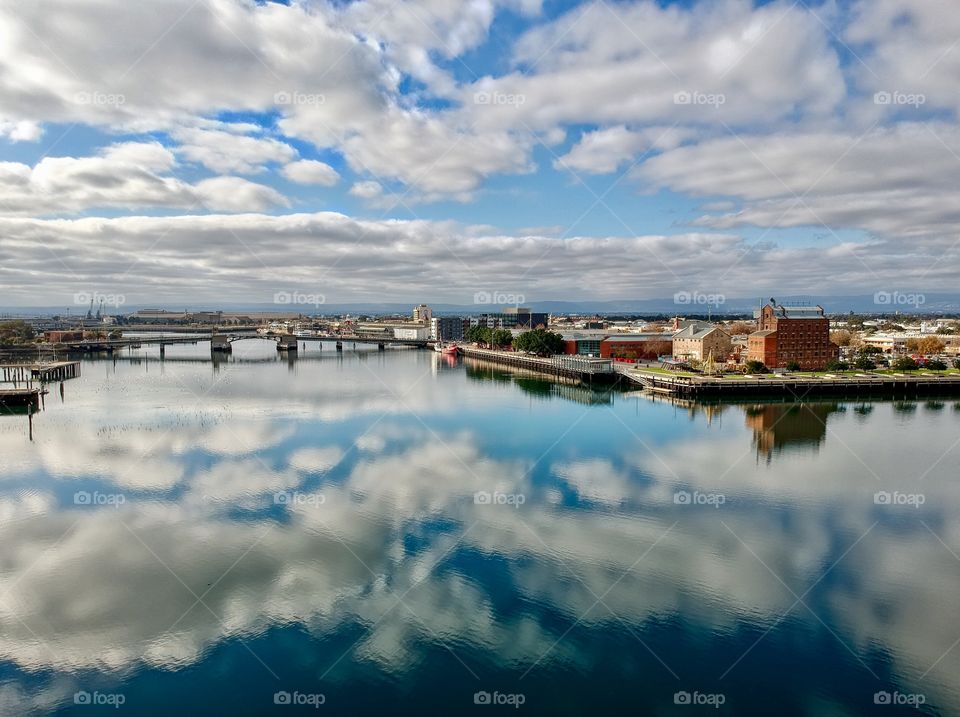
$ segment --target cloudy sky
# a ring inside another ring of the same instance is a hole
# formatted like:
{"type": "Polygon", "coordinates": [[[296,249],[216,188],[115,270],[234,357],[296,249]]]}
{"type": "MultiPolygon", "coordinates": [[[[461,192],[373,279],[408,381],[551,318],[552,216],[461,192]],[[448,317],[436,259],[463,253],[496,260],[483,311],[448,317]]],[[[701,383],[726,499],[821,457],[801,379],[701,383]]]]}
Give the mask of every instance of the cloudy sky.
{"type": "Polygon", "coordinates": [[[564,2],[545,0],[293,0],[288,3],[244,0],[0,0],[0,306],[72,306],[77,295],[101,294],[134,305],[271,303],[278,294],[337,303],[375,301],[471,303],[478,292],[524,295],[528,303],[549,299],[618,299],[667,297],[679,291],[732,296],[951,291],[960,259],[960,19],[951,0],[564,2]]]}

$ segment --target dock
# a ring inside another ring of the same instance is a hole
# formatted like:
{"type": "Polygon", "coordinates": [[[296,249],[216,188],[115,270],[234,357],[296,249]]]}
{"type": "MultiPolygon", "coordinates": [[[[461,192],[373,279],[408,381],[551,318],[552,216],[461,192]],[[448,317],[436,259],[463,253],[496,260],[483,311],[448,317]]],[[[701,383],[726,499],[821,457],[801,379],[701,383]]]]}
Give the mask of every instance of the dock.
{"type": "Polygon", "coordinates": [[[80,377],[80,361],[53,361],[49,362],[6,364],[0,365],[0,374],[4,383],[28,383],[32,381],[38,381],[42,383],[55,382],[80,377]]]}
{"type": "Polygon", "coordinates": [[[466,357],[484,360],[509,366],[526,369],[548,376],[571,378],[588,384],[613,384],[619,379],[619,374],[615,371],[611,360],[569,355],[554,356],[549,358],[534,356],[518,352],[460,346],[460,353],[466,357]]]}
{"type": "Polygon", "coordinates": [[[849,397],[866,396],[902,398],[960,395],[960,375],[876,374],[801,376],[779,375],[719,377],[707,376],[678,376],[617,366],[620,375],[650,391],[688,398],[781,397],[796,400],[812,397],[849,397]]]}
{"type": "Polygon", "coordinates": [[[6,388],[0,387],[0,408],[27,407],[35,408],[41,404],[41,389],[32,387],[22,388],[6,388]]]}

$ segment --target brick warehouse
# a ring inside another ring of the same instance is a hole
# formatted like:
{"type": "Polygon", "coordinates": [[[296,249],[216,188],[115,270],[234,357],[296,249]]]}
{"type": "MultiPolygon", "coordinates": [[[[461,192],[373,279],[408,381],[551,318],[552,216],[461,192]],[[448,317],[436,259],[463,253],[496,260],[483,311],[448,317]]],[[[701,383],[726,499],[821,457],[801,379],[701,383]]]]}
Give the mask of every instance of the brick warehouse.
{"type": "Polygon", "coordinates": [[[827,363],[838,358],[840,348],[830,342],[829,329],[829,320],[820,306],[789,306],[779,305],[773,299],[758,312],[758,330],[748,336],[748,360],[760,361],[769,368],[785,368],[796,361],[803,370],[821,370],[826,368],[827,363]]]}

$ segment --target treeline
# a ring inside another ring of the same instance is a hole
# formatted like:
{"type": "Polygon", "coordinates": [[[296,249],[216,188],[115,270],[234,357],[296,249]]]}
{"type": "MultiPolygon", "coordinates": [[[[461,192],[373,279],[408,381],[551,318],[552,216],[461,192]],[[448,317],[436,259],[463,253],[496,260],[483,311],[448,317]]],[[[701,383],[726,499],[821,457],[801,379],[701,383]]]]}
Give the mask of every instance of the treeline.
{"type": "Polygon", "coordinates": [[[504,329],[495,329],[479,326],[473,326],[468,330],[466,337],[468,341],[492,348],[501,348],[512,346],[515,350],[531,353],[542,356],[549,356],[563,352],[564,342],[561,334],[543,329],[536,329],[522,333],[514,337],[511,331],[504,329]]]}
{"type": "Polygon", "coordinates": [[[33,342],[35,338],[35,334],[31,325],[25,321],[21,320],[9,320],[0,322],[0,344],[16,345],[29,344],[33,342]]]}

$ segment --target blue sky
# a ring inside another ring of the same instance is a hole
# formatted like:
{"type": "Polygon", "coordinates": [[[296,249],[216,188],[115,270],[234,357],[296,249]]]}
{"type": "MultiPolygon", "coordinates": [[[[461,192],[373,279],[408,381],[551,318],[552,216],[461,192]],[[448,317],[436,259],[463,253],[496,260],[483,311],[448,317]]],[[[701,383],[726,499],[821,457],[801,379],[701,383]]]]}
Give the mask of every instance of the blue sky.
{"type": "Polygon", "coordinates": [[[74,294],[108,290],[138,304],[184,297],[198,301],[263,301],[282,289],[323,289],[330,300],[461,301],[482,288],[520,293],[532,299],[661,297],[683,290],[734,295],[947,290],[953,288],[960,231],[953,186],[960,159],[957,122],[960,23],[937,2],[700,2],[481,0],[467,4],[450,0],[258,3],[245,0],[52,2],[0,10],[6,37],[0,56],[5,80],[0,81],[0,281],[8,305],[68,302],[74,294]]]}

